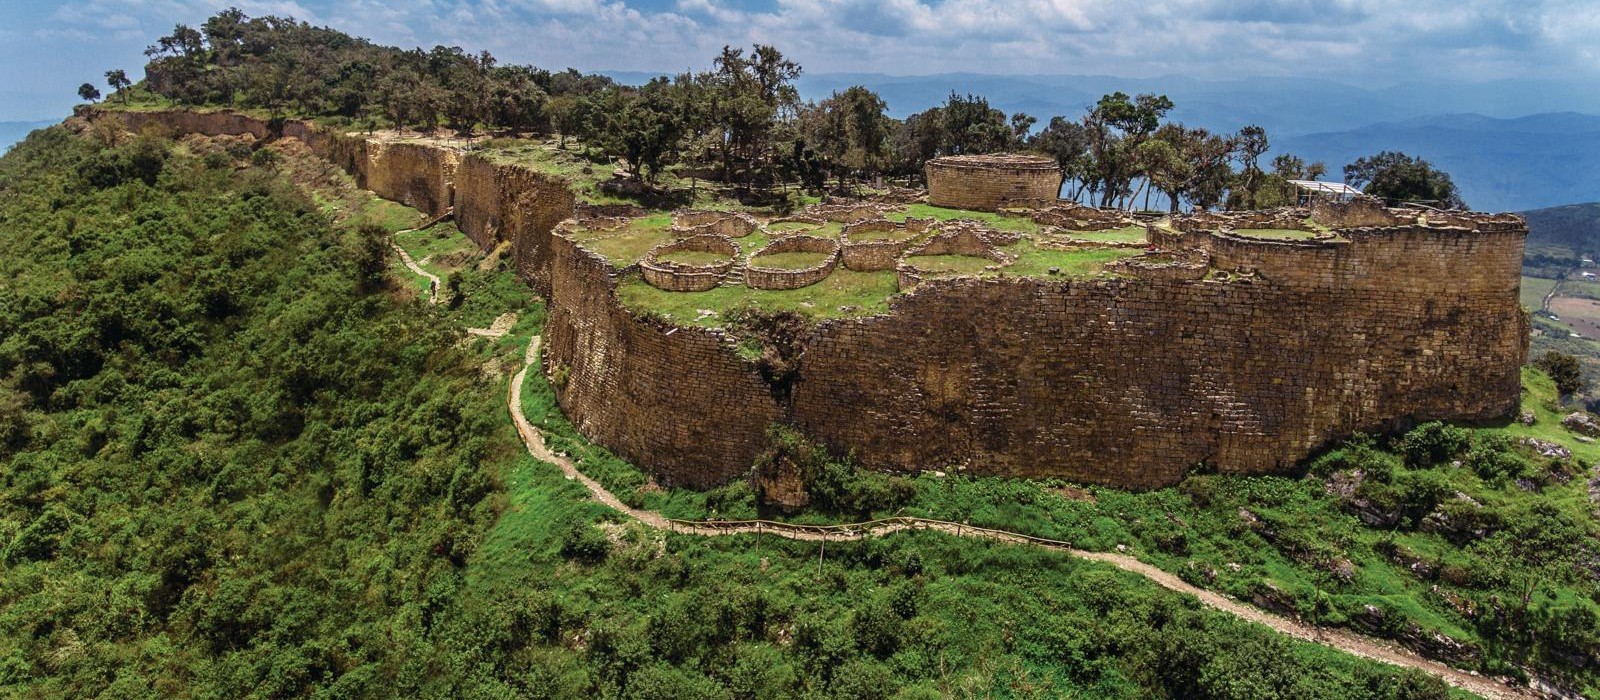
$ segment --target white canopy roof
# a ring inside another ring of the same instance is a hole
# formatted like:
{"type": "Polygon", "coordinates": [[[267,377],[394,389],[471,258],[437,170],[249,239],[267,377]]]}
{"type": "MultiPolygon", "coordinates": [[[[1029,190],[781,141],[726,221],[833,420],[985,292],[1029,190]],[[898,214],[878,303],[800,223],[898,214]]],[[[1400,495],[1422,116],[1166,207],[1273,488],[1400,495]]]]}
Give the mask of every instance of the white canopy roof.
{"type": "Polygon", "coordinates": [[[1363,192],[1345,183],[1329,182],[1310,180],[1289,180],[1290,183],[1303,190],[1316,193],[1332,195],[1342,197],[1361,196],[1363,192]]]}

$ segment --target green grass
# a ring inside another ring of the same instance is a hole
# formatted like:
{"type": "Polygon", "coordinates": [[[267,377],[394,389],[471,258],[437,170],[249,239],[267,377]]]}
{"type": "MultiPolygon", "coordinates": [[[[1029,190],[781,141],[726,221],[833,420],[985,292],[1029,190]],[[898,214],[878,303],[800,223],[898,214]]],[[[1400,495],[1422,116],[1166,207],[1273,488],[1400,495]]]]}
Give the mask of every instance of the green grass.
{"type": "Polygon", "coordinates": [[[1117,259],[1139,255],[1142,251],[1125,248],[1100,248],[1059,250],[1037,247],[1030,241],[1025,240],[1002,248],[1003,250],[1016,256],[1014,263],[1003,269],[1003,274],[1009,275],[1038,277],[1051,276],[1049,271],[1053,268],[1058,269],[1058,275],[1064,277],[1087,277],[1102,271],[1107,263],[1117,259]]]}
{"type": "Polygon", "coordinates": [[[1147,232],[1143,225],[1134,225],[1113,229],[1094,231],[1069,231],[1069,235],[1074,239],[1101,242],[1145,242],[1147,238],[1147,232]]]}
{"type": "Polygon", "coordinates": [[[1003,231],[1013,231],[1027,233],[1037,232],[1041,227],[1029,218],[1003,215],[997,213],[946,208],[923,204],[910,204],[902,211],[888,214],[886,218],[897,221],[904,221],[907,217],[927,218],[931,217],[941,221],[963,219],[976,220],[1003,231]]]}
{"type": "Polygon", "coordinates": [[[1556,284],[1557,280],[1533,277],[1523,276],[1521,282],[1519,299],[1523,306],[1532,311],[1537,311],[1541,309],[1544,298],[1556,284]]]}
{"type": "Polygon", "coordinates": [[[573,234],[574,239],[586,248],[605,257],[616,267],[625,267],[639,261],[654,247],[675,240],[670,232],[671,218],[670,213],[659,213],[632,222],[621,228],[613,230],[580,230],[573,234]]]}
{"type": "Polygon", "coordinates": [[[908,240],[918,237],[920,234],[901,228],[888,229],[890,230],[876,229],[860,230],[850,233],[847,237],[848,242],[865,242],[893,240],[898,241],[908,240]]]}
{"type": "Polygon", "coordinates": [[[1572,433],[1561,427],[1560,420],[1571,411],[1561,406],[1555,384],[1547,375],[1530,368],[1524,368],[1522,374],[1523,393],[1521,410],[1533,412],[1537,420],[1530,426],[1515,422],[1497,430],[1513,437],[1526,436],[1559,443],[1571,450],[1573,454],[1588,463],[1600,462],[1600,442],[1583,443],[1576,440],[1572,433]]]}
{"type": "Polygon", "coordinates": [[[809,231],[822,227],[821,225],[807,222],[793,221],[784,221],[786,222],[768,223],[767,227],[769,231],[776,232],[809,231]]]}
{"type": "Polygon", "coordinates": [[[669,292],[654,288],[637,276],[629,276],[619,283],[618,294],[624,304],[632,310],[658,314],[674,323],[712,327],[721,326],[725,310],[746,306],[768,311],[793,311],[816,319],[868,315],[887,312],[889,297],[898,292],[894,271],[860,272],[839,268],[821,282],[804,288],[789,290],[757,290],[742,286],[720,287],[701,292],[669,292]],[[714,310],[716,314],[704,317],[699,313],[700,309],[714,310]]]}
{"type": "Polygon", "coordinates": [[[678,250],[656,256],[658,260],[692,266],[707,266],[719,264],[730,260],[730,256],[717,253],[688,250],[678,250]]]}
{"type": "Polygon", "coordinates": [[[793,270],[808,269],[821,264],[831,256],[831,254],[808,252],[788,252],[762,255],[751,258],[751,265],[768,268],[793,270]]]}
{"type": "Polygon", "coordinates": [[[536,172],[563,178],[581,202],[593,204],[618,204],[633,203],[629,200],[600,192],[599,184],[613,179],[613,166],[605,162],[597,162],[586,157],[579,142],[569,139],[566,149],[560,148],[557,141],[552,139],[530,139],[499,138],[481,142],[474,151],[495,163],[520,166],[536,172]]]}
{"type": "Polygon", "coordinates": [[[986,267],[999,264],[987,258],[964,255],[940,254],[942,255],[922,255],[910,256],[905,259],[907,263],[919,270],[936,274],[974,275],[985,271],[986,267]]]}

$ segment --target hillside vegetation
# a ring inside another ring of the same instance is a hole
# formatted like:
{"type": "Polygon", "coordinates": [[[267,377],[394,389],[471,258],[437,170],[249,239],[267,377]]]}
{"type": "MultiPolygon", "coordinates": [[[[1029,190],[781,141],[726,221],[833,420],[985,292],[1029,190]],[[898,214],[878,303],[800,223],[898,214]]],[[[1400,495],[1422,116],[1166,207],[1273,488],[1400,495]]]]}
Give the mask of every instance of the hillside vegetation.
{"type": "MultiPolygon", "coordinates": [[[[1312,623],[1343,627],[1395,641],[1460,667],[1517,678],[1525,667],[1591,695],[1600,689],[1594,670],[1600,657],[1600,524],[1594,492],[1600,448],[1561,427],[1563,415],[1553,381],[1531,367],[1524,372],[1524,410],[1535,422],[1480,430],[1430,423],[1388,439],[1357,435],[1311,461],[1304,477],[1250,477],[1196,473],[1177,486],[1138,494],[1106,487],[928,472],[910,478],[860,471],[789,434],[779,434],[766,464],[784,461],[799,465],[812,493],[808,509],[784,516],[801,523],[854,522],[892,515],[913,515],[1029,534],[1100,551],[1125,550],[1191,582],[1312,623]]],[[[748,519],[764,513],[758,492],[742,481],[707,493],[655,488],[645,475],[579,436],[558,412],[547,382],[529,383],[523,405],[559,449],[630,504],[684,519],[748,519]]]]}
{"type": "Polygon", "coordinates": [[[1103,566],[1021,548],[922,534],[830,546],[740,538],[711,542],[622,527],[554,469],[524,456],[503,413],[505,371],[543,315],[501,265],[462,266],[464,303],[427,305],[395,273],[383,239],[414,220],[304,162],[293,148],[252,150],[243,141],[139,137],[113,146],[53,129],[36,134],[0,161],[0,243],[10,252],[0,263],[0,691],[12,697],[227,698],[781,698],[1090,697],[1343,698],[1446,697],[1440,682],[1285,639],[1103,566]],[[522,313],[508,337],[468,342],[457,329],[505,309],[522,313]]]}

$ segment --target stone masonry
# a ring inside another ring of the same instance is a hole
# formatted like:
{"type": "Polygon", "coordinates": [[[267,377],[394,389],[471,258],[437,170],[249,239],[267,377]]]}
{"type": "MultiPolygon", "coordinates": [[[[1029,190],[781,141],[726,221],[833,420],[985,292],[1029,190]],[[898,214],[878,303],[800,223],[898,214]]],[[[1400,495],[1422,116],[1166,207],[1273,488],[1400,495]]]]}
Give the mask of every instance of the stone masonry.
{"type": "MultiPolygon", "coordinates": [[[[1116,277],[1073,280],[1025,278],[936,278],[894,299],[885,315],[822,321],[797,342],[794,372],[766,378],[724,332],[660,324],[632,314],[616,298],[616,269],[552,229],[575,208],[559,179],[438,149],[438,155],[384,148],[355,135],[330,134],[298,121],[270,124],[231,113],[122,114],[133,129],[152,121],[181,132],[299,137],[383,197],[412,202],[431,213],[455,205],[462,229],[482,246],[509,240],[522,277],[548,295],[547,364],[563,408],[581,432],[666,482],[708,487],[746,474],[774,424],[785,424],[870,468],[903,471],[958,468],[970,473],[1070,479],[1131,487],[1170,485],[1199,465],[1230,473],[1281,473],[1328,443],[1360,430],[1387,430],[1426,420],[1486,421],[1506,418],[1517,409],[1529,325],[1516,298],[1526,225],[1514,217],[1413,215],[1377,209],[1318,214],[1338,230],[1335,239],[1269,241],[1200,230],[1151,234],[1165,252],[1119,264],[1116,277]]],[[[940,190],[953,181],[930,168],[930,185],[940,190]]],[[[983,202],[1023,198],[984,193],[983,202]]]]}
{"type": "Polygon", "coordinates": [[[994,211],[1011,202],[1057,200],[1062,181],[1061,170],[1052,158],[1037,156],[1002,154],[951,156],[936,158],[926,163],[925,172],[928,184],[928,203],[938,206],[973,210],[994,211]]]}

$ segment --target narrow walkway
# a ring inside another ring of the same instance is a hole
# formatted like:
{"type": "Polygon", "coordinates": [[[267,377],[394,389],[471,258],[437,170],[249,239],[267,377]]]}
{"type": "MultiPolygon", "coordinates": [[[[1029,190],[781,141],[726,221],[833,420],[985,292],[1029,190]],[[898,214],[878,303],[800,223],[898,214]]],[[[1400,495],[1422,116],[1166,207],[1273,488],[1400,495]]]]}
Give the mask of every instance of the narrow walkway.
{"type": "Polygon", "coordinates": [[[412,272],[429,280],[429,303],[436,305],[440,303],[441,281],[439,277],[428,272],[420,266],[405,249],[395,242],[395,237],[403,233],[409,233],[428,229],[440,223],[453,218],[454,214],[454,206],[447,209],[444,213],[429,220],[415,228],[395,232],[389,242],[391,246],[398,254],[403,262],[412,272]]]}
{"type": "Polygon", "coordinates": [[[794,540],[827,542],[859,540],[907,530],[934,530],[958,536],[1043,547],[1138,574],[1167,589],[1196,597],[1202,604],[1302,640],[1327,646],[1368,659],[1424,671],[1455,687],[1492,699],[1541,697],[1530,689],[1511,685],[1426,658],[1404,648],[1343,630],[1310,626],[1262,610],[1190,584],[1168,572],[1126,555],[1073,549],[1068,543],[957,523],[912,517],[896,517],[864,523],[827,526],[800,525],[770,521],[685,521],[668,519],[658,512],[631,508],[593,479],[579,471],[569,458],[552,453],[545,444],[543,436],[526,418],[519,403],[526,374],[537,362],[542,338],[534,336],[527,347],[522,369],[514,375],[509,387],[508,406],[517,429],[531,456],[557,466],[567,477],[584,485],[596,501],[648,526],[687,535],[714,536],[763,533],[794,540]]]}
{"type": "MultiPolygon", "coordinates": [[[[391,239],[389,244],[398,254],[403,262],[412,272],[429,280],[429,304],[439,304],[439,298],[441,281],[439,277],[428,272],[419,265],[405,249],[391,239]]],[[[395,234],[412,232],[419,229],[403,230],[395,234]]]]}

